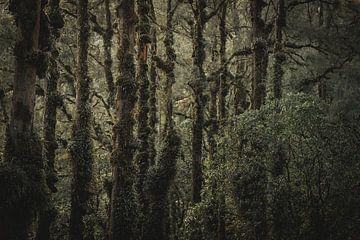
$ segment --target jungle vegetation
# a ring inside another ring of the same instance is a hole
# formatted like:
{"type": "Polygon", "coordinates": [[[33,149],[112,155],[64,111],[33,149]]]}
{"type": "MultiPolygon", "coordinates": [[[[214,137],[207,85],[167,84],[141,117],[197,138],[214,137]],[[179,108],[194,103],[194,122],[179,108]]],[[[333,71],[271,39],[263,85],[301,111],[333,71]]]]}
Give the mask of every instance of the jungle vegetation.
{"type": "Polygon", "coordinates": [[[359,240],[360,234],[360,0],[0,0],[0,240],[320,240],[359,240]]]}

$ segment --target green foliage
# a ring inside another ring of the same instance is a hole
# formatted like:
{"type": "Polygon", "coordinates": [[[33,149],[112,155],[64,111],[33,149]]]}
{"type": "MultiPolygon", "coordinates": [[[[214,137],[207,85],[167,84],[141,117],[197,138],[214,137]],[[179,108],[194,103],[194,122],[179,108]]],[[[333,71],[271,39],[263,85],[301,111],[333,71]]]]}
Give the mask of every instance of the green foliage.
{"type": "Polygon", "coordinates": [[[330,119],[328,107],[317,99],[304,94],[297,94],[288,96],[279,102],[270,103],[260,110],[247,112],[235,119],[231,128],[236,131],[223,130],[227,133],[221,143],[219,155],[226,154],[229,166],[226,175],[230,176],[229,180],[232,191],[240,216],[247,225],[246,239],[252,238],[257,225],[264,221],[269,224],[267,234],[280,237],[275,239],[342,239],[357,236],[356,222],[360,215],[359,206],[352,204],[360,201],[360,197],[352,193],[357,189],[360,178],[358,160],[360,156],[357,149],[360,140],[355,133],[359,126],[358,122],[350,123],[330,119]],[[280,147],[283,155],[282,159],[278,162],[280,147]],[[281,224],[281,228],[277,228],[276,224],[281,224]],[[344,205],[342,202],[353,203],[344,205]]]}

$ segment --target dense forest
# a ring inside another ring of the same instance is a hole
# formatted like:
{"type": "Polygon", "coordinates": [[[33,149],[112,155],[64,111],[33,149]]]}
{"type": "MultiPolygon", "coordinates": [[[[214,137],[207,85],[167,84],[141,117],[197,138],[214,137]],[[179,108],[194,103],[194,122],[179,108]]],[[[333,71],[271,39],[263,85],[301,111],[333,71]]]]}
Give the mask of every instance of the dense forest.
{"type": "Polygon", "coordinates": [[[360,0],[0,0],[0,240],[243,240],[360,240],[360,0]]]}

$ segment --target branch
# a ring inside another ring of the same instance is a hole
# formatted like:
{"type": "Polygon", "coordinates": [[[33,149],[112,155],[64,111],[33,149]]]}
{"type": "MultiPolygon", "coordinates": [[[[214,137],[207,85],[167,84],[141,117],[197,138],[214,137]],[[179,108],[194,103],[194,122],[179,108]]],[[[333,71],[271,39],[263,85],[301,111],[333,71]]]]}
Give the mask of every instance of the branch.
{"type": "Polygon", "coordinates": [[[352,58],[352,56],[350,56],[348,57],[338,64],[337,65],[333,65],[327,68],[323,73],[319,75],[314,78],[310,79],[306,79],[302,82],[302,86],[301,91],[304,91],[308,86],[321,82],[322,80],[327,78],[329,74],[333,73],[337,70],[339,70],[343,68],[346,63],[351,62],[352,58]]]}
{"type": "Polygon", "coordinates": [[[222,66],[220,66],[220,68],[215,71],[211,73],[207,79],[209,81],[210,81],[216,76],[222,72],[224,71],[224,70],[230,63],[235,57],[242,56],[247,56],[252,54],[253,52],[254,51],[250,48],[246,48],[237,51],[232,54],[222,66]]]}
{"type": "Polygon", "coordinates": [[[311,48],[316,50],[326,55],[328,55],[326,51],[321,48],[320,46],[316,46],[310,43],[306,44],[298,44],[291,42],[286,42],[284,45],[285,47],[294,49],[311,48]]]}
{"type": "Polygon", "coordinates": [[[207,22],[213,17],[217,14],[221,7],[225,4],[227,0],[223,0],[223,1],[219,3],[217,7],[205,17],[205,22],[207,22]]]}
{"type": "Polygon", "coordinates": [[[172,70],[170,64],[169,65],[166,61],[162,60],[159,56],[154,56],[153,58],[156,63],[156,64],[158,68],[166,73],[170,72],[172,70]]]}

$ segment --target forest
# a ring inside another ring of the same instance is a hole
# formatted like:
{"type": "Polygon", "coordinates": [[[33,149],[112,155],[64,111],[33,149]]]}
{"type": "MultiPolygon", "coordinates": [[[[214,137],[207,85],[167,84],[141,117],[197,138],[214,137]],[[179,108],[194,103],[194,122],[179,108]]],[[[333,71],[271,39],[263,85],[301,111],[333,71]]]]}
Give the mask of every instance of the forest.
{"type": "Polygon", "coordinates": [[[360,240],[360,0],[0,0],[0,240],[318,240],[360,240]]]}

